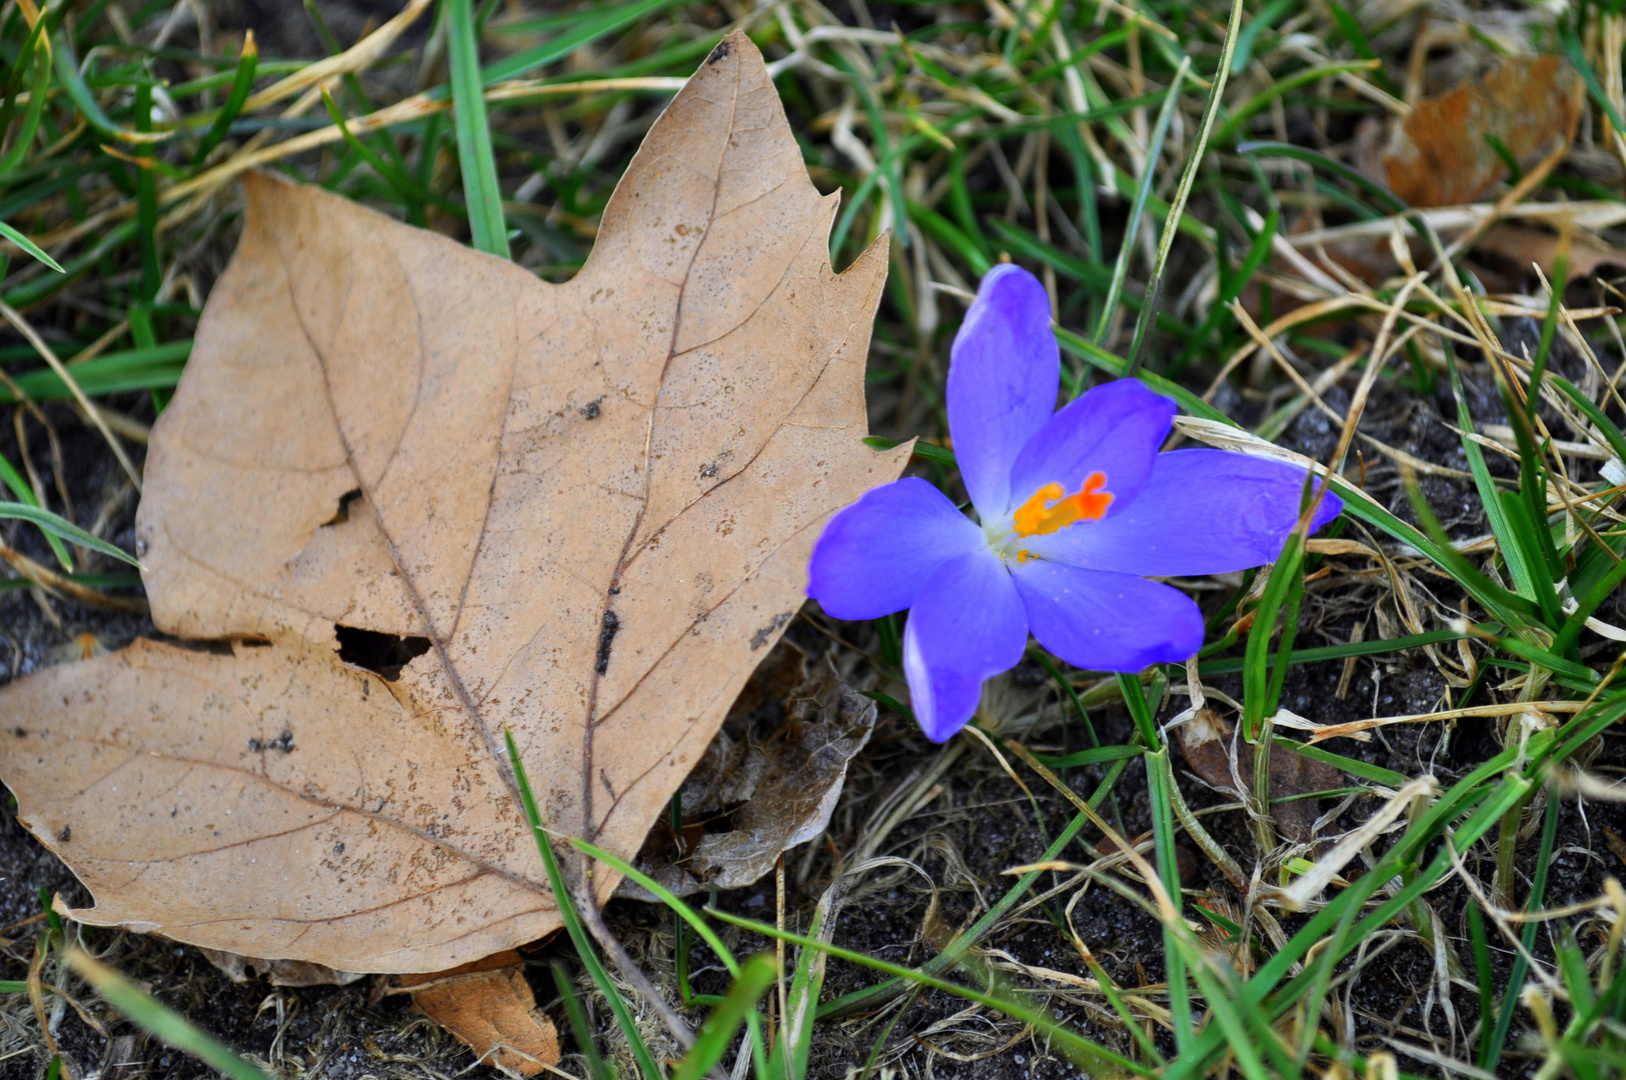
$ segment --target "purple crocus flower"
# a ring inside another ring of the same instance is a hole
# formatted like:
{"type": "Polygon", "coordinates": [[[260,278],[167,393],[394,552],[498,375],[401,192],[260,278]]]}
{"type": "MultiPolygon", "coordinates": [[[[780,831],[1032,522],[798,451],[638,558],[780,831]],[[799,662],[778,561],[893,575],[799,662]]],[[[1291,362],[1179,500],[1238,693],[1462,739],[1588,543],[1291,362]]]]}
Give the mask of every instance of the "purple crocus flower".
{"type": "MultiPolygon", "coordinates": [[[[1181,592],[1143,576],[1209,575],[1257,566],[1275,559],[1299,517],[1305,471],[1284,463],[1207,448],[1157,453],[1172,425],[1176,404],[1131,378],[1097,386],[1056,412],[1060,360],[1046,292],[1033,275],[1009,263],[988,273],[954,341],[946,389],[949,426],[962,476],[981,525],[960,513],[946,496],[921,478],[905,478],[870,491],[832,518],[812,552],[809,592],[835,619],[871,619],[909,608],[902,658],[916,716],[928,737],[941,743],[962,728],[975,712],[984,680],[1018,663],[1030,632],[1051,653],[1080,668],[1133,673],[1154,662],[1182,662],[1202,646],[1203,620],[1197,605],[1181,592]]],[[[1341,512],[1341,501],[1325,495],[1312,524],[1317,529],[1341,512]]]]}

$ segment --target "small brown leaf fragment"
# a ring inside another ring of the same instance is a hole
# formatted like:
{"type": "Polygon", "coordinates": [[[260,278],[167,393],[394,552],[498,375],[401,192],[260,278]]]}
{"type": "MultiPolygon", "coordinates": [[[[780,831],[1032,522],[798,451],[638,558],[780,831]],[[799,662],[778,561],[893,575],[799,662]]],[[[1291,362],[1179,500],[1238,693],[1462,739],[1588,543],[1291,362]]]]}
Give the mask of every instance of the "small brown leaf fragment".
{"type": "Polygon", "coordinates": [[[397,988],[410,992],[414,1006],[471,1048],[480,1060],[528,1076],[539,1074],[547,1067],[559,1064],[560,1056],[556,1027],[537,1007],[534,995],[523,973],[523,963],[517,952],[508,950],[446,972],[398,977],[397,988]]]}
{"type": "MultiPolygon", "coordinates": [[[[1293,798],[1340,786],[1340,774],[1330,766],[1277,746],[1270,755],[1270,791],[1273,802],[1272,817],[1280,834],[1294,843],[1307,843],[1315,839],[1314,826],[1320,813],[1317,799],[1293,798]]],[[[1237,773],[1246,787],[1253,784],[1253,746],[1238,744],[1235,772],[1232,767],[1233,727],[1218,713],[1205,707],[1178,728],[1180,750],[1188,766],[1201,780],[1217,790],[1240,795],[1235,782],[1237,773]]]]}
{"type": "Polygon", "coordinates": [[[1527,168],[1573,140],[1584,103],[1584,82],[1563,57],[1543,55],[1509,58],[1477,78],[1466,80],[1443,94],[1420,101],[1401,123],[1395,124],[1380,159],[1389,188],[1409,205],[1421,207],[1474,203],[1507,176],[1507,165],[1489,140],[1498,139],[1521,168],[1527,168]]]}
{"type": "MultiPolygon", "coordinates": [[[[737,32],[711,54],[650,130],[607,204],[591,256],[571,282],[551,285],[513,264],[399,223],[321,189],[250,176],[242,241],[210,296],[177,394],[153,429],[136,529],[155,626],[176,638],[235,642],[222,652],[143,640],[113,655],[53,668],[0,689],[0,717],[27,734],[0,739],[0,778],[18,797],[18,819],[70,865],[96,899],[74,919],[153,932],[213,949],[373,973],[439,971],[543,936],[561,924],[503,749],[512,734],[549,830],[632,858],[716,733],[736,695],[804,600],[809,551],[832,513],[901,473],[911,451],[869,449],[863,374],[888,260],[883,239],[837,275],[827,257],[837,198],[814,188],[761,53],[737,32]]],[[[601,867],[587,884],[573,855],[565,868],[585,902],[607,900],[619,876],[601,867]]]]}
{"type": "Polygon", "coordinates": [[[133,1034],[125,1034],[114,1037],[108,1041],[100,1074],[101,1080],[124,1080],[144,1071],[143,1055],[138,1052],[138,1036],[133,1034]]]}

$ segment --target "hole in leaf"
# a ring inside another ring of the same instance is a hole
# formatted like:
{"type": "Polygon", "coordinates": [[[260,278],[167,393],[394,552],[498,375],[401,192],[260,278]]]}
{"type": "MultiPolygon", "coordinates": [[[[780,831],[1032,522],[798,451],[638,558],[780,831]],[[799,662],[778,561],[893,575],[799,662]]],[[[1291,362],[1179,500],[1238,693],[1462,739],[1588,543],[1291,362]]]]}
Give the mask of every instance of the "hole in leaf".
{"type": "Polygon", "coordinates": [[[431,646],[430,640],[422,636],[400,636],[336,624],[335,629],[338,642],[340,659],[350,664],[373,671],[387,681],[396,681],[404,667],[417,657],[427,652],[431,646]]]}
{"type": "MultiPolygon", "coordinates": [[[[170,646],[192,652],[229,657],[234,655],[233,640],[228,638],[206,639],[183,639],[161,634],[154,634],[152,639],[164,642],[170,646]]],[[[253,639],[243,639],[240,644],[249,645],[269,645],[269,642],[253,639]]]]}
{"type": "Polygon", "coordinates": [[[330,519],[323,523],[323,527],[338,525],[349,520],[351,507],[353,503],[362,497],[363,493],[360,489],[352,489],[341,496],[338,505],[335,515],[330,519]]]}

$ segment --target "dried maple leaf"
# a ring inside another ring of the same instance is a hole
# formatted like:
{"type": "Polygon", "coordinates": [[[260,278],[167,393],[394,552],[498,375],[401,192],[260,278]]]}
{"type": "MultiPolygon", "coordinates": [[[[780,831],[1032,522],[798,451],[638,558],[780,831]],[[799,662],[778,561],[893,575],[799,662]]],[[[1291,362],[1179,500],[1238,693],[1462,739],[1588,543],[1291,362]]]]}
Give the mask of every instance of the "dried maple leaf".
{"type": "MultiPolygon", "coordinates": [[[[154,430],[137,530],[156,625],[171,635],[233,643],[200,649],[143,640],[117,654],[28,677],[1,692],[0,775],[19,799],[19,819],[72,867],[97,900],[74,916],[265,959],[308,960],[352,972],[440,971],[548,933],[559,919],[499,749],[511,728],[551,829],[630,857],[803,597],[808,552],[829,513],[900,472],[908,452],[866,449],[863,377],[869,332],[886,268],[883,244],[836,276],[825,254],[835,200],[814,190],[758,51],[739,33],[720,44],[652,129],[609,203],[592,257],[568,285],[550,286],[515,266],[394,222],[320,190],[253,178],[241,247],[211,296],[184,379],[154,430]]],[[[601,901],[618,880],[602,869],[591,881],[601,901]]]]}
{"type": "Polygon", "coordinates": [[[1578,73],[1562,57],[1547,55],[1509,58],[1480,77],[1464,81],[1443,94],[1420,101],[1393,130],[1381,157],[1382,174],[1393,192],[1412,206],[1426,207],[1461,204],[1476,201],[1507,175],[1506,163],[1487,137],[1497,138],[1521,168],[1528,168],[1561,147],[1567,147],[1574,137],[1584,101],[1585,87],[1578,73]]]}

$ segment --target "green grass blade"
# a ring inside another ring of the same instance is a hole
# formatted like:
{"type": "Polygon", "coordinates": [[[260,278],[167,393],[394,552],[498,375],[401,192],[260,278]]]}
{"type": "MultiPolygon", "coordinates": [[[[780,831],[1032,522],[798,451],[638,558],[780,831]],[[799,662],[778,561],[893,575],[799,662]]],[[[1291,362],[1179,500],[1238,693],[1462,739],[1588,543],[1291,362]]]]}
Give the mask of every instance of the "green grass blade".
{"type": "Polygon", "coordinates": [[[1271,207],[1263,225],[1254,238],[1235,274],[1229,277],[1197,332],[1186,345],[1180,356],[1177,367],[1181,367],[1195,357],[1200,348],[1204,346],[1229,309],[1229,304],[1237,298],[1263,265],[1271,252],[1276,234],[1280,225],[1280,207],[1271,207]]]}
{"type": "Polygon", "coordinates": [[[475,248],[505,259],[511,256],[483,90],[483,84],[471,0],[445,0],[456,136],[462,177],[473,242],[475,248]]]}
{"type": "Polygon", "coordinates": [[[137,559],[104,540],[95,536],[52,512],[35,505],[20,502],[0,501],[0,519],[23,520],[35,525],[43,530],[83,547],[112,557],[139,568],[141,565],[137,559]]]}
{"type": "Polygon", "coordinates": [[[807,937],[780,930],[773,926],[709,907],[707,912],[717,919],[753,933],[808,949],[816,949],[834,958],[889,974],[895,978],[970,1000],[1035,1027],[1054,1049],[1094,1075],[1121,1075],[1126,1072],[1141,1076],[1153,1075],[1150,1070],[1086,1039],[1042,1012],[1014,999],[961,985],[917,969],[912,969],[807,937]]]}
{"type": "Polygon", "coordinates": [[[1274,1033],[1268,1030],[1255,1010],[1235,1008],[1235,988],[1225,986],[1215,972],[1204,964],[1201,957],[1196,957],[1192,970],[1216,1021],[1215,1025],[1225,1036],[1227,1045],[1234,1055],[1239,1071],[1250,1080],[1266,1080],[1270,1075],[1259,1055],[1259,1047],[1275,1045],[1274,1033]]]}
{"type": "Polygon", "coordinates": [[[1279,736],[1273,736],[1273,745],[1287,750],[1309,759],[1321,762],[1354,776],[1397,790],[1410,779],[1403,774],[1366,762],[1336,754],[1321,748],[1279,736]]]}
{"type": "Polygon", "coordinates": [[[1566,57],[1581,76],[1593,101],[1605,112],[1617,132],[1626,132],[1626,122],[1620,115],[1587,59],[1574,25],[1568,17],[1559,17],[1556,28],[1559,43],[1566,57]]]}
{"type": "Polygon", "coordinates": [[[1500,497],[1500,492],[1490,475],[1480,444],[1469,437],[1476,429],[1468,408],[1461,375],[1449,346],[1442,343],[1446,349],[1446,364],[1456,408],[1460,445],[1466,459],[1492,532],[1496,538],[1517,594],[1531,600],[1537,598],[1536,569],[1527,558],[1523,546],[1519,543],[1500,497]]]}
{"type": "Polygon", "coordinates": [[[1477,903],[1470,902],[1466,905],[1469,925],[1470,940],[1475,961],[1475,972],[1477,976],[1480,1028],[1480,1035],[1478,1060],[1487,1060],[1494,1029],[1494,975],[1482,911],[1477,903]]]}
{"type": "MultiPolygon", "coordinates": [[[[1157,871],[1177,915],[1184,909],[1176,843],[1176,836],[1171,789],[1175,783],[1170,764],[1168,747],[1154,742],[1155,750],[1148,751],[1144,757],[1148,786],[1148,798],[1151,808],[1157,871]]],[[[1182,1050],[1192,1043],[1193,1034],[1187,958],[1179,947],[1182,927],[1165,924],[1163,928],[1166,974],[1176,1045],[1182,1050]]],[[[1126,701],[1141,696],[1138,680],[1127,686],[1121,682],[1126,701]]],[[[1204,962],[1198,957],[1198,967],[1204,962]]]]}
{"type": "Polygon", "coordinates": [[[552,964],[553,974],[570,1029],[575,1037],[579,1051],[585,1060],[590,1080],[613,1080],[616,1074],[612,1067],[607,1064],[593,1037],[593,1031],[578,996],[577,989],[563,964],[557,961],[552,964]]]}
{"type": "Polygon", "coordinates": [[[1061,756],[1056,756],[1036,753],[1035,758],[1048,767],[1053,769],[1078,767],[1137,757],[1146,752],[1143,746],[1111,746],[1097,747],[1061,756]]]}
{"type": "MultiPolygon", "coordinates": [[[[1289,616],[1296,616],[1296,605],[1289,605],[1288,601],[1296,586],[1302,587],[1300,576],[1304,550],[1303,531],[1295,528],[1272,567],[1270,579],[1255,612],[1255,619],[1248,637],[1242,673],[1244,682],[1244,737],[1251,743],[1258,739],[1264,720],[1272,712],[1270,698],[1274,683],[1271,667],[1271,641],[1276,635],[1278,615],[1291,606],[1289,616]]],[[[1289,644],[1295,627],[1289,627],[1283,619],[1282,635],[1289,644]]],[[[1285,672],[1285,654],[1276,663],[1276,668],[1285,672]]]]}
{"type": "Polygon", "coordinates": [[[195,1057],[232,1080],[269,1080],[268,1075],[238,1055],[227,1046],[145,992],[135,984],[81,950],[70,947],[66,956],[68,967],[91,984],[105,1001],[164,1044],[195,1057]]]}
{"type": "Polygon", "coordinates": [[[111,253],[118,249],[136,235],[138,223],[129,219],[99,235],[95,243],[64,264],[62,275],[35,279],[24,283],[4,294],[4,301],[17,310],[24,311],[56,294],[86,273],[96,268],[111,253]]]}
{"type": "MultiPolygon", "coordinates": [[[[785,1014],[781,1022],[781,1036],[776,1042],[767,1073],[769,1080],[786,1077],[790,1080],[803,1080],[807,1073],[819,1000],[826,973],[826,954],[816,949],[801,949],[786,1000],[785,1014]]],[[[836,918],[846,891],[845,881],[838,877],[825,891],[814,910],[806,932],[811,939],[827,942],[833,937],[836,918]]]]}
{"type": "MultiPolygon", "coordinates": [[[[1500,1061],[1528,968],[1527,954],[1534,946],[1540,922],[1533,920],[1525,923],[1521,936],[1524,951],[1515,956],[1497,1022],[1480,1061],[1480,1068],[1494,1073],[1500,1061]]],[[[1529,913],[1539,912],[1544,902],[1547,878],[1555,841],[1559,807],[1557,789],[1550,789],[1544,818],[1540,852],[1535,863],[1530,894],[1525,908],[1529,913]]]]}
{"type": "Polygon", "coordinates": [[[545,828],[521,758],[510,731],[504,730],[504,739],[525,814],[533,833],[565,929],[595,984],[605,996],[646,1080],[662,1080],[662,1074],[640,1033],[629,1009],[604,967],[591,940],[576,911],[545,828]]]}
{"type": "Polygon", "coordinates": [[[1517,548],[1524,563],[1529,568],[1534,593],[1544,624],[1550,628],[1562,625],[1564,618],[1562,607],[1548,569],[1549,558],[1555,558],[1545,517],[1537,524],[1531,520],[1528,503],[1523,493],[1503,490],[1498,493],[1503,513],[1512,535],[1512,547],[1517,548]]]}
{"type": "Polygon", "coordinates": [[[146,143],[154,140],[135,137],[135,133],[120,127],[107,117],[84,78],[66,33],[51,33],[51,54],[58,80],[69,99],[90,127],[105,138],[123,143],[146,143]]]}
{"type": "Polygon", "coordinates": [[[233,121],[238,117],[253,88],[253,82],[257,72],[259,52],[252,30],[246,32],[243,47],[228,95],[213,123],[199,143],[192,157],[193,167],[202,165],[209,155],[225,138],[233,121]]]}
{"type": "MultiPolygon", "coordinates": [[[[912,456],[944,466],[951,469],[957,469],[957,461],[954,452],[950,449],[916,439],[912,448],[912,456]]],[[[877,436],[870,436],[861,440],[867,445],[879,450],[889,450],[903,444],[904,440],[898,440],[877,436]]]]}
{"type": "MultiPolygon", "coordinates": [[[[158,222],[157,181],[154,169],[155,159],[150,144],[139,148],[145,152],[134,163],[137,192],[137,216],[140,251],[139,299],[147,304],[153,301],[161,284],[160,259],[158,249],[158,222]]],[[[151,86],[143,83],[136,88],[134,113],[136,130],[143,133],[151,132],[153,99],[151,86]]]]}
{"type": "MultiPolygon", "coordinates": [[[[1385,639],[1381,638],[1337,645],[1293,650],[1286,659],[1290,665],[1370,655],[1379,655],[1427,645],[1474,638],[1474,633],[1461,633],[1451,628],[1414,635],[1385,639]]],[[[1234,673],[1243,670],[1245,658],[1229,657],[1202,661],[1199,666],[1200,673],[1205,676],[1234,673]]],[[[1484,633],[1494,633],[1502,628],[1497,624],[1482,624],[1474,628],[1484,633]]]]}
{"type": "Polygon", "coordinates": [[[773,984],[777,976],[777,966],[771,953],[760,953],[747,958],[722,1002],[710,1014],[697,1035],[695,1043],[673,1071],[671,1080],[699,1080],[721,1062],[740,1027],[755,1008],[756,1003],[773,984]]]}
{"type": "MultiPolygon", "coordinates": [[[[26,480],[3,454],[0,454],[0,479],[13,493],[21,504],[38,509],[43,509],[35,493],[26,480]]],[[[68,553],[57,533],[46,531],[45,535],[48,543],[63,569],[71,573],[74,569],[68,553]]]]}
{"type": "Polygon", "coordinates": [[[1141,222],[1156,174],[1156,167],[1189,66],[1189,60],[1185,61],[1172,79],[1157,117],[1147,150],[1145,169],[1138,185],[1114,268],[1105,303],[1093,335],[1097,343],[1102,341],[1118,305],[1138,240],[1141,222]]]}
{"type": "Polygon", "coordinates": [[[1565,378],[1549,371],[1545,378],[1545,382],[1558,388],[1598,429],[1616,457],[1626,464],[1626,436],[1612,420],[1576,387],[1565,378]]]}
{"type": "Polygon", "coordinates": [[[1327,6],[1340,33],[1358,57],[1364,60],[1377,60],[1378,56],[1366,35],[1349,9],[1335,0],[1328,0],[1327,6]]]}
{"type": "Polygon", "coordinates": [[[570,842],[576,849],[605,864],[633,881],[650,892],[693,928],[724,964],[731,976],[737,979],[741,977],[741,965],[737,963],[731,952],[705,920],[679,897],[657,881],[626,861],[580,838],[571,838],[570,842]]]}
{"type": "MultiPolygon", "coordinates": [[[[139,587],[142,583],[140,577],[134,574],[117,574],[103,575],[70,573],[63,575],[68,581],[94,589],[129,588],[139,587]]],[[[23,577],[0,578],[0,591],[8,591],[33,588],[35,583],[23,577]]]]}
{"type": "MultiPolygon", "coordinates": [[[[68,365],[81,390],[90,396],[124,391],[174,387],[192,348],[192,340],[185,339],[108,354],[78,363],[69,358],[68,365]]],[[[28,398],[35,401],[55,401],[72,400],[71,390],[52,368],[41,367],[15,377],[14,381],[28,398]]],[[[15,404],[10,388],[0,387],[0,404],[15,404]]]]}
{"type": "Polygon", "coordinates": [[[905,203],[910,219],[928,235],[937,240],[968,264],[977,277],[982,277],[991,269],[993,264],[982,251],[978,243],[947,218],[928,207],[907,198],[905,203]]]}
{"type": "MultiPolygon", "coordinates": [[[[1199,168],[1204,157],[1221,104],[1240,30],[1243,10],[1243,0],[1232,0],[1230,16],[1219,61],[1196,135],[1196,141],[1182,173],[1175,197],[1167,215],[1147,290],[1146,302],[1139,315],[1129,353],[1128,372],[1133,373],[1140,364],[1147,331],[1158,306],[1166,264],[1199,168]]],[[[1174,82],[1178,85],[1182,77],[1177,73],[1174,82]]],[[[1185,72],[1186,68],[1183,60],[1180,71],[1185,72]]]]}
{"type": "Polygon", "coordinates": [[[1463,554],[1455,550],[1433,511],[1418,487],[1414,478],[1408,478],[1404,485],[1414,512],[1423,523],[1434,547],[1430,556],[1504,625],[1521,628],[1541,621],[1541,611],[1526,597],[1509,591],[1486,578],[1463,554]]]}
{"type": "Polygon", "coordinates": [[[24,250],[28,254],[58,273],[65,273],[64,269],[53,258],[30,239],[15,228],[4,222],[0,222],[0,235],[10,240],[24,250]]]}
{"type": "Polygon", "coordinates": [[[549,41],[493,63],[482,72],[481,78],[485,85],[518,77],[535,68],[551,63],[604,36],[644,20],[675,4],[680,0],[636,0],[634,2],[598,10],[585,18],[573,18],[570,29],[549,41]]]}
{"type": "Polygon", "coordinates": [[[387,162],[374,150],[356,138],[331,94],[324,86],[322,90],[322,100],[327,111],[348,147],[406,200],[420,202],[437,201],[413,179],[392,162],[387,162]]]}
{"type": "Polygon", "coordinates": [[[1622,559],[1578,599],[1576,611],[1571,613],[1554,640],[1552,650],[1555,654],[1564,655],[1575,645],[1586,622],[1601,605],[1626,579],[1626,559],[1622,559]]]}
{"type": "MultiPolygon", "coordinates": [[[[0,161],[0,175],[10,174],[25,158],[44,115],[52,69],[52,61],[47,33],[49,16],[42,14],[35,22],[18,57],[18,65],[31,58],[34,70],[30,88],[30,99],[18,132],[11,148],[0,161]]],[[[0,137],[9,125],[12,101],[8,94],[4,126],[0,124],[0,137]]]]}

